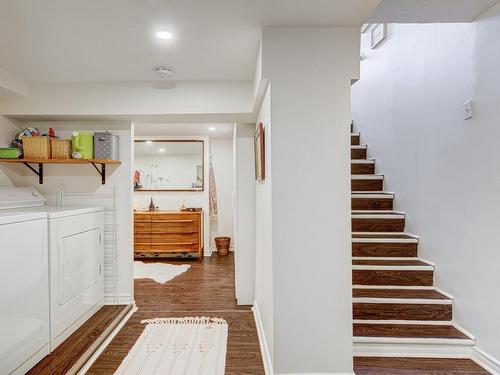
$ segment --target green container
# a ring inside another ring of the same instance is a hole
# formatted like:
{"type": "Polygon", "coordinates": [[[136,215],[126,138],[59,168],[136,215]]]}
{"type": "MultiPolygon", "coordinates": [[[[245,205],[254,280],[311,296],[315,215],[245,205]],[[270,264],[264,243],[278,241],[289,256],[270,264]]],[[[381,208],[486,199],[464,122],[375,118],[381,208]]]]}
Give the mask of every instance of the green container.
{"type": "Polygon", "coordinates": [[[15,159],[19,157],[20,155],[20,149],[16,148],[0,148],[0,158],[3,159],[15,159]]]}
{"type": "Polygon", "coordinates": [[[94,144],[93,135],[88,132],[74,132],[72,138],[72,146],[73,152],[77,152],[81,154],[81,159],[93,159],[93,148],[94,144]]]}

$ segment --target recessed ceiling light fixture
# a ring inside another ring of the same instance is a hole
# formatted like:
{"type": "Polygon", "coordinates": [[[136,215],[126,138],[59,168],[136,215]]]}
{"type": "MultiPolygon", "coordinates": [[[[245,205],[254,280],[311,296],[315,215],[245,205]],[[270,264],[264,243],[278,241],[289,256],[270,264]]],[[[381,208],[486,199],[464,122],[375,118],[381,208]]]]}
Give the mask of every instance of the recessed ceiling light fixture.
{"type": "Polygon", "coordinates": [[[145,143],[149,145],[153,144],[152,143],[152,141],[151,140],[147,140],[145,143]]]}
{"type": "Polygon", "coordinates": [[[172,35],[173,36],[170,32],[162,30],[156,33],[156,36],[160,39],[164,40],[168,40],[172,39],[172,35]]]}
{"type": "Polygon", "coordinates": [[[163,152],[161,153],[165,152],[165,149],[163,148],[161,148],[160,147],[159,152],[163,152]]]}
{"type": "Polygon", "coordinates": [[[216,129],[216,128],[212,126],[213,127],[209,127],[209,131],[215,131],[216,129]]]}

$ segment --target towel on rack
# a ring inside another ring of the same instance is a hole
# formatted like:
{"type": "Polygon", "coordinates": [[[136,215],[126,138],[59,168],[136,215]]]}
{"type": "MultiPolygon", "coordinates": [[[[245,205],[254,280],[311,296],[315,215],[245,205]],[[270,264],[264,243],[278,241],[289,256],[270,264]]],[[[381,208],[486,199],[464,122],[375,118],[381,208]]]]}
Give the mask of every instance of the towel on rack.
{"type": "Polygon", "coordinates": [[[216,186],[213,166],[212,161],[210,161],[209,170],[209,216],[210,220],[216,220],[217,218],[217,199],[216,186]]]}

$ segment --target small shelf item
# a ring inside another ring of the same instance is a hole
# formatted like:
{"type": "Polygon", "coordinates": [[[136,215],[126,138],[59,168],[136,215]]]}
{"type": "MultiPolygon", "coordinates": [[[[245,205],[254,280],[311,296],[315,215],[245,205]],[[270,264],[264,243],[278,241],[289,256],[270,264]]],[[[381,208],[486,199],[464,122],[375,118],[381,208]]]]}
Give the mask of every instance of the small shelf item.
{"type": "Polygon", "coordinates": [[[44,164],[92,164],[97,171],[101,177],[102,183],[104,185],[106,181],[106,165],[119,165],[122,163],[117,160],[108,160],[90,159],[86,160],[80,159],[40,159],[31,158],[27,159],[0,159],[0,163],[12,163],[23,164],[36,174],[39,178],[39,184],[43,184],[44,174],[44,164]],[[38,170],[31,165],[32,164],[38,164],[38,170]],[[100,165],[100,168],[97,166],[100,165]]]}
{"type": "Polygon", "coordinates": [[[51,158],[54,159],[70,159],[72,154],[72,147],[71,140],[61,139],[52,139],[50,140],[51,148],[51,158]]]}

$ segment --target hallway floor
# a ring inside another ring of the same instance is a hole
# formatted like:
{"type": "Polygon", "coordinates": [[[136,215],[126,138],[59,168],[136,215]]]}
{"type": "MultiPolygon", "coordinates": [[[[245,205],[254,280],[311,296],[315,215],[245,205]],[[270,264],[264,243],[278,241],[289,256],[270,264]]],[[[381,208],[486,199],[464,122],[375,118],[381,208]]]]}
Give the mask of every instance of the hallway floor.
{"type": "Polygon", "coordinates": [[[242,375],[246,374],[263,375],[264,371],[253,314],[249,306],[237,306],[234,297],[235,293],[234,278],[234,257],[232,253],[226,257],[220,257],[215,253],[211,257],[207,257],[200,261],[194,260],[169,260],[164,262],[175,264],[190,264],[191,268],[181,275],[163,285],[159,284],[149,279],[143,279],[135,280],[135,298],[138,310],[125,325],[89,370],[87,374],[113,374],[127,354],[145,327],[140,320],[161,317],[206,316],[224,318],[229,325],[228,345],[226,359],[226,375],[242,375]]]}

